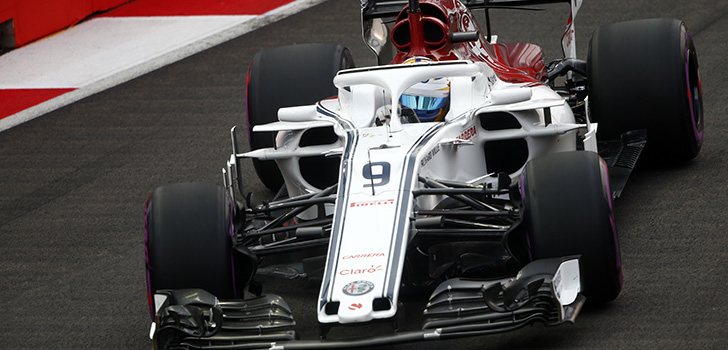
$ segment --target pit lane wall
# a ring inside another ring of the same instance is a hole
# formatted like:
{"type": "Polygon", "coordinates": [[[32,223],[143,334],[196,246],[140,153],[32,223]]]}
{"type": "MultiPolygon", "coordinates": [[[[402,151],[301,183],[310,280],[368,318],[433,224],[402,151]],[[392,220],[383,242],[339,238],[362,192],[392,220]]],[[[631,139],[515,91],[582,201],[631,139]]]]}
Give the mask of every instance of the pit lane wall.
{"type": "Polygon", "coordinates": [[[2,47],[7,48],[20,47],[38,39],[74,25],[94,13],[107,10],[131,1],[132,0],[1,0],[0,5],[0,28],[3,40],[2,47]]]}

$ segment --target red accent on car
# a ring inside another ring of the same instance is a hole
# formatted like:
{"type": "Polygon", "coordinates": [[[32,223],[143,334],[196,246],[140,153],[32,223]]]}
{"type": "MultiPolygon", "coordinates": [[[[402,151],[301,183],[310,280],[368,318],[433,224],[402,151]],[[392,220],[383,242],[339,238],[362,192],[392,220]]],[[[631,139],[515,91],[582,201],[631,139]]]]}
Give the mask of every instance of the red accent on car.
{"type": "Polygon", "coordinates": [[[410,34],[409,52],[415,56],[421,56],[426,55],[428,50],[425,48],[423,28],[423,18],[421,12],[416,13],[408,13],[407,20],[401,22],[407,24],[409,28],[410,34]]]}
{"type": "Polygon", "coordinates": [[[547,77],[540,46],[524,43],[502,44],[490,44],[481,33],[480,40],[474,42],[452,43],[450,34],[454,32],[481,31],[469,10],[457,0],[420,0],[421,13],[409,13],[406,6],[397,17],[391,33],[391,40],[398,51],[391,63],[396,64],[405,62],[409,57],[422,56],[438,61],[465,59],[477,62],[484,62],[492,68],[501,80],[511,83],[542,83],[547,77]]]}
{"type": "Polygon", "coordinates": [[[493,45],[495,49],[499,61],[510,67],[515,68],[524,72],[535,79],[541,81],[545,81],[548,76],[546,70],[542,55],[542,50],[540,46],[534,44],[518,42],[520,43],[500,43],[493,45]]]}

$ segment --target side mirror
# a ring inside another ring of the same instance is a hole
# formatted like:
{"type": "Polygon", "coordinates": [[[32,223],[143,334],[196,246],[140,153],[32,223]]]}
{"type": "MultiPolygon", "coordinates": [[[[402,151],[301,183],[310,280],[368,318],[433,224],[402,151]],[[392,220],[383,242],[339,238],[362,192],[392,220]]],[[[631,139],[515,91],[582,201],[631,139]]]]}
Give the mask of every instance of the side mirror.
{"type": "Polygon", "coordinates": [[[491,91],[489,96],[491,101],[492,105],[501,105],[512,104],[527,101],[531,99],[532,95],[532,90],[529,88],[508,88],[510,89],[497,90],[491,91]]]}
{"type": "Polygon", "coordinates": [[[307,106],[286,107],[278,109],[278,119],[283,122],[301,122],[314,121],[319,119],[317,112],[316,105],[311,105],[307,106]]]}
{"type": "Polygon", "coordinates": [[[378,56],[387,43],[388,29],[381,18],[376,18],[368,21],[364,21],[362,31],[363,39],[367,46],[378,56]]]}

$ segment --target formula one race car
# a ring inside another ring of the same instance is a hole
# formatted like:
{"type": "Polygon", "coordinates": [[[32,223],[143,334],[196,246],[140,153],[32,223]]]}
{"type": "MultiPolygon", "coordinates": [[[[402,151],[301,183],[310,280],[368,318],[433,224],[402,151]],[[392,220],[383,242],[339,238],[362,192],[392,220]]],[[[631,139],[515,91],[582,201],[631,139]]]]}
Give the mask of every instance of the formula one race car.
{"type": "Polygon", "coordinates": [[[231,133],[233,152],[223,172],[224,186],[187,183],[157,187],[146,204],[145,231],[148,301],[153,322],[150,336],[157,348],[232,349],[310,349],[360,347],[493,334],[540,322],[548,326],[574,322],[584,303],[606,303],[618,297],[624,281],[611,199],[618,197],[639,157],[646,165],[685,162],[697,156],[703,140],[702,96],[696,51],[686,26],[679,20],[656,19],[625,22],[600,27],[592,38],[587,61],[576,59],[574,21],[582,0],[426,0],[390,1],[362,0],[363,38],[379,59],[379,66],[355,68],[349,51],[340,45],[308,44],[262,50],[250,66],[247,85],[247,107],[251,152],[239,153],[234,127],[231,133]],[[565,57],[545,65],[539,46],[528,43],[500,43],[490,29],[489,10],[566,2],[571,11],[562,42],[565,57]],[[316,310],[321,330],[320,340],[298,340],[293,312],[281,296],[262,294],[261,275],[321,280],[316,310]],[[331,339],[328,331],[337,326],[400,321],[403,302],[418,295],[428,295],[421,329],[362,339],[331,339]],[[262,183],[278,193],[272,201],[255,203],[244,193],[242,159],[251,158],[262,183]],[[274,255],[300,258],[292,262],[268,265],[274,255]],[[475,20],[474,11],[485,11],[484,32],[475,20]]]}

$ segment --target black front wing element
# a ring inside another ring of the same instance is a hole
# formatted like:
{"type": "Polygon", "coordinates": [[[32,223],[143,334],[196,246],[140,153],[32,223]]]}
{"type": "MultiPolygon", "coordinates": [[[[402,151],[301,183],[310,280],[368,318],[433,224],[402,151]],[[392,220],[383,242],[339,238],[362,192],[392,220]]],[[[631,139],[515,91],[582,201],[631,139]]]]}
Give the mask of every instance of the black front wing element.
{"type": "Polygon", "coordinates": [[[573,323],[586,299],[579,293],[581,286],[577,256],[533,261],[520,270],[516,278],[485,281],[453,279],[444,282],[434,291],[424,312],[425,322],[422,330],[405,332],[365,339],[297,341],[294,329],[295,323],[290,309],[281,297],[270,295],[247,300],[221,301],[201,289],[165,290],[155,292],[155,320],[150,334],[156,349],[320,349],[363,348],[419,341],[442,340],[502,333],[536,323],[552,326],[564,323],[573,323]]]}
{"type": "Polygon", "coordinates": [[[622,134],[619,140],[615,140],[599,141],[598,146],[600,156],[604,159],[608,166],[609,170],[609,180],[613,198],[619,198],[628,181],[629,177],[634,169],[647,142],[647,135],[645,130],[634,130],[622,134]]]}
{"type": "Polygon", "coordinates": [[[295,322],[289,307],[283,299],[274,295],[263,296],[248,300],[220,301],[208,292],[200,289],[185,289],[183,290],[163,290],[155,292],[155,321],[150,335],[153,339],[155,349],[248,349],[267,348],[271,342],[290,341],[295,339],[295,322]]]}

